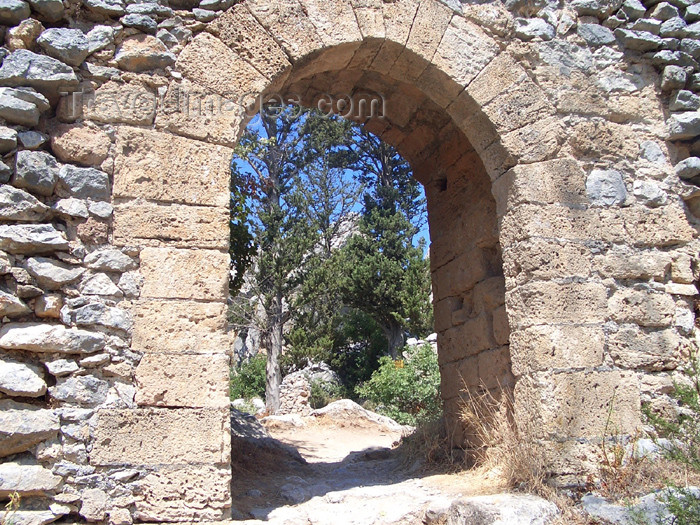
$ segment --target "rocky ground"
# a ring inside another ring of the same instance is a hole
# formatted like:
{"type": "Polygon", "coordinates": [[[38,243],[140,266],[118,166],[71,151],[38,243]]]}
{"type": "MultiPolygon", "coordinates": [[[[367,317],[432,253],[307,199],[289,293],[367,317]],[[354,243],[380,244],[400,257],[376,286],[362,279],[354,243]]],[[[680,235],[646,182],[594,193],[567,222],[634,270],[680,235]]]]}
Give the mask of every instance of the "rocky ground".
{"type": "Polygon", "coordinates": [[[462,524],[547,524],[558,514],[552,503],[526,495],[483,495],[484,486],[472,483],[462,474],[444,475],[427,474],[418,463],[407,458],[395,448],[406,429],[391,420],[366,411],[354,403],[344,400],[304,417],[290,415],[263,419],[263,426],[239,413],[234,416],[233,425],[239,452],[234,461],[233,497],[236,510],[234,517],[247,524],[263,523],[292,525],[327,524],[462,524]]]}

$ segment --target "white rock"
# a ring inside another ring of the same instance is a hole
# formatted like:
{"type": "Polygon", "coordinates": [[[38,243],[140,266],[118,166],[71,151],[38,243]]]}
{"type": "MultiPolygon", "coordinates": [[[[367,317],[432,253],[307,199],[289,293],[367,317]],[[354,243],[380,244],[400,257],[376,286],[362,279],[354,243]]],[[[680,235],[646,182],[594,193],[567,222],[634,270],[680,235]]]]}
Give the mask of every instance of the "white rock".
{"type": "Polygon", "coordinates": [[[119,250],[110,248],[98,250],[87,255],[85,259],[85,265],[89,268],[94,270],[112,272],[118,272],[122,273],[131,270],[136,269],[138,266],[134,260],[119,250]]]}
{"type": "Polygon", "coordinates": [[[18,362],[0,355],[0,391],[11,396],[34,397],[42,396],[47,391],[47,385],[43,378],[43,371],[37,366],[18,362]]]}
{"type": "Polygon", "coordinates": [[[88,295],[111,296],[121,296],[122,294],[121,290],[116,286],[108,276],[103,273],[99,273],[86,277],[81,284],[80,289],[81,293],[88,295]]]}
{"type": "Polygon", "coordinates": [[[56,290],[77,280],[85,272],[84,268],[72,266],[49,258],[41,257],[34,257],[28,259],[25,264],[27,270],[42,288],[50,290],[56,290]]]}
{"type": "Polygon", "coordinates": [[[56,377],[60,377],[68,375],[78,370],[79,370],[79,366],[74,360],[64,359],[56,359],[58,360],[50,361],[45,363],[48,370],[50,374],[56,377]]]}
{"type": "Polygon", "coordinates": [[[5,497],[14,492],[18,492],[21,496],[32,495],[40,495],[46,492],[56,489],[62,481],[62,478],[53,474],[50,470],[45,468],[40,465],[29,465],[12,462],[9,462],[0,464],[0,497],[5,497]]]}
{"type": "Polygon", "coordinates": [[[5,400],[0,400],[0,457],[12,455],[29,449],[38,443],[56,437],[60,425],[58,416],[51,410],[38,409],[32,405],[21,404],[5,400]]]}
{"type": "Polygon", "coordinates": [[[69,328],[63,326],[39,323],[9,323],[0,328],[0,348],[15,350],[25,350],[37,352],[79,353],[94,353],[103,349],[105,345],[105,338],[104,334],[69,328]]]}

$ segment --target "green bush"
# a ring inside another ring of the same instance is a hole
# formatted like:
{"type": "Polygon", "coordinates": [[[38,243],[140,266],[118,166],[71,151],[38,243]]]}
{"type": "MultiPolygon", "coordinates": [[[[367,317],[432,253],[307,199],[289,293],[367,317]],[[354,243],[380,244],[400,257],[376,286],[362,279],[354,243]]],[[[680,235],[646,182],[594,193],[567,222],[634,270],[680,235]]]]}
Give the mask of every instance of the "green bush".
{"type": "Polygon", "coordinates": [[[356,388],[357,394],[368,401],[380,413],[388,416],[400,423],[413,425],[435,419],[440,416],[442,407],[439,394],[440,378],[437,356],[428,344],[404,351],[405,360],[395,361],[386,356],[381,358],[379,367],[366,382],[356,388]]]}
{"type": "Polygon", "coordinates": [[[324,407],[334,401],[345,398],[347,393],[342,386],[332,382],[321,380],[312,380],[310,386],[311,386],[311,390],[309,398],[309,404],[314,409],[319,409],[324,407]]]}
{"type": "Polygon", "coordinates": [[[265,398],[266,370],[266,355],[259,354],[245,362],[239,367],[232,369],[231,373],[230,388],[230,396],[231,400],[240,398],[247,399],[255,397],[265,398]]]}

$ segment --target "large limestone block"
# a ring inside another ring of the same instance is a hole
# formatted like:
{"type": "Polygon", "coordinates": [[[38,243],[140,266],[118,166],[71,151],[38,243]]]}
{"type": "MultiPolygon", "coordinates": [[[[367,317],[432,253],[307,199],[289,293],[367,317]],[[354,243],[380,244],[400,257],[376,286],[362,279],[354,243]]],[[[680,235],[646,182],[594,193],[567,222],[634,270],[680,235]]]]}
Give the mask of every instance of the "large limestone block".
{"type": "Polygon", "coordinates": [[[324,47],[323,42],[300,2],[296,0],[257,0],[246,4],[253,15],[269,33],[275,37],[287,54],[295,62],[307,55],[324,47]]]}
{"type": "Polygon", "coordinates": [[[437,301],[446,297],[462,294],[474,287],[475,284],[497,271],[495,267],[496,263],[487,251],[478,248],[474,248],[466,253],[458,256],[434,272],[433,285],[433,293],[437,301]]]}
{"type": "Polygon", "coordinates": [[[598,438],[615,434],[633,434],[641,425],[641,408],[639,384],[635,372],[613,370],[603,371],[560,373],[543,372],[520,378],[515,386],[515,418],[519,427],[525,431],[524,435],[537,439],[598,438]]]}
{"type": "Polygon", "coordinates": [[[84,97],[82,111],[85,118],[97,122],[112,124],[149,125],[153,123],[155,117],[157,100],[155,93],[143,85],[136,83],[119,83],[110,81],[97,88],[93,96],[84,97]]]}
{"type": "Polygon", "coordinates": [[[489,103],[497,96],[502,93],[512,89],[527,78],[527,74],[523,68],[515,60],[510,53],[505,52],[500,54],[481,70],[478,75],[467,87],[465,91],[473,100],[476,105],[483,106],[489,103]]]}
{"type": "Polygon", "coordinates": [[[13,462],[8,462],[0,464],[0,497],[6,497],[15,492],[23,496],[32,495],[40,495],[56,489],[62,481],[62,478],[53,474],[50,470],[45,468],[40,465],[33,465],[21,464],[13,462]]]}
{"type": "Polygon", "coordinates": [[[228,208],[183,205],[175,204],[162,205],[144,201],[139,201],[114,206],[114,244],[118,246],[140,245],[145,246],[161,246],[216,249],[227,250],[230,236],[229,227],[230,216],[228,208]]]}
{"type": "Polygon", "coordinates": [[[440,364],[456,361],[466,357],[475,355],[482,351],[496,347],[497,345],[493,337],[493,332],[490,320],[488,314],[482,312],[480,315],[468,320],[462,324],[446,331],[444,335],[440,339],[438,344],[439,348],[438,356],[440,364]]]}
{"type": "Polygon", "coordinates": [[[135,303],[132,310],[134,322],[132,338],[132,348],[139,351],[151,353],[208,353],[219,352],[231,346],[226,333],[227,322],[226,317],[227,308],[225,302],[205,303],[192,301],[162,300],[148,300],[135,303]]]}
{"type": "Polygon", "coordinates": [[[137,387],[136,404],[143,406],[181,407],[213,407],[224,408],[229,406],[229,357],[225,354],[208,354],[196,355],[184,354],[148,354],[143,357],[135,371],[135,379],[137,387]]]}
{"type": "Polygon", "coordinates": [[[354,41],[362,41],[362,36],[353,9],[349,0],[339,0],[332,2],[324,0],[300,0],[308,15],[309,19],[316,29],[323,42],[327,46],[332,46],[354,41]]]}
{"type": "Polygon", "coordinates": [[[607,316],[608,293],[607,289],[603,284],[594,282],[559,284],[552,282],[539,281],[523,285],[506,293],[506,303],[512,328],[523,328],[539,324],[560,323],[593,323],[604,322],[607,316]]]}
{"type": "Polygon", "coordinates": [[[215,146],[159,132],[125,127],[120,127],[117,136],[117,154],[115,163],[114,196],[120,198],[142,198],[161,201],[227,207],[229,202],[230,162],[233,150],[220,146],[215,146]]]}
{"type": "Polygon", "coordinates": [[[228,276],[230,260],[228,253],[209,250],[194,250],[163,248],[144,248],[141,253],[141,272],[144,278],[144,282],[141,293],[142,298],[200,299],[205,300],[223,301],[228,295],[228,276]]]}
{"type": "Polygon", "coordinates": [[[672,329],[653,331],[642,330],[634,326],[626,325],[609,337],[608,346],[609,352],[615,364],[623,368],[637,370],[641,369],[651,371],[672,370],[677,368],[681,363],[682,341],[677,332],[672,329]]]}
{"type": "Polygon", "coordinates": [[[216,36],[236,54],[251,64],[267,78],[273,80],[291,67],[288,57],[275,41],[273,37],[260,25],[247,8],[245,4],[238,4],[224,13],[207,26],[207,30],[216,36]]]}
{"type": "Polygon", "coordinates": [[[201,466],[197,467],[163,468],[150,473],[138,482],[140,490],[135,503],[136,511],[134,517],[139,520],[150,522],[175,521],[217,521],[225,518],[225,510],[231,506],[231,496],[230,492],[231,474],[230,467],[201,466]]]}
{"type": "Polygon", "coordinates": [[[510,335],[510,345],[513,364],[513,373],[518,376],[533,372],[557,369],[584,368],[590,368],[602,366],[605,343],[605,336],[600,326],[572,326],[540,325],[521,330],[513,331],[510,335]]]}
{"type": "Polygon", "coordinates": [[[618,322],[635,323],[642,326],[655,327],[667,327],[673,323],[675,310],[675,302],[669,294],[648,289],[634,289],[622,288],[615,292],[610,299],[609,306],[612,318],[618,322]]]}
{"type": "Polygon", "coordinates": [[[414,0],[408,0],[400,2],[383,3],[383,14],[386,39],[377,53],[370,67],[373,70],[384,74],[388,72],[402,52],[409,37],[410,31],[418,9],[419,3],[414,0]]]}
{"type": "Polygon", "coordinates": [[[94,353],[105,347],[105,334],[70,328],[60,325],[56,325],[37,323],[10,323],[4,325],[0,330],[0,348],[12,350],[24,350],[36,352],[78,353],[94,353]]]}
{"type": "Polygon", "coordinates": [[[358,26],[364,39],[374,38],[379,39],[384,39],[386,35],[386,30],[384,22],[384,16],[382,8],[384,3],[382,0],[351,0],[358,26]]]}
{"type": "Polygon", "coordinates": [[[613,246],[608,252],[593,259],[593,267],[603,277],[611,277],[616,279],[633,280],[647,280],[652,279],[656,281],[663,282],[672,265],[671,255],[662,251],[636,251],[629,248],[613,246]]]}
{"type": "Polygon", "coordinates": [[[583,243],[532,238],[518,243],[505,250],[503,254],[503,270],[510,287],[533,280],[548,280],[560,278],[586,278],[591,275],[592,265],[592,256],[590,248],[583,243]]]}
{"type": "Polygon", "coordinates": [[[534,164],[520,165],[511,169],[493,183],[493,192],[496,199],[499,218],[504,215],[506,211],[522,203],[549,203],[586,204],[585,174],[575,159],[558,159],[534,164]]]}
{"type": "MultiPolygon", "coordinates": [[[[429,62],[433,59],[441,42],[450,39],[445,33],[453,16],[452,9],[439,2],[421,2],[411,25],[409,37],[406,43],[405,49],[401,52],[389,71],[390,76],[401,81],[415,81],[427,67],[429,62]]],[[[455,47],[463,46],[473,40],[459,40],[455,47]]],[[[479,62],[475,52],[471,59],[479,62]]],[[[436,63],[436,67],[441,69],[442,63],[436,63]]],[[[471,35],[465,35],[468,39],[471,35]]],[[[459,59],[454,56],[452,58],[459,59]]]]}
{"type": "Polygon", "coordinates": [[[120,465],[161,465],[206,463],[211,464],[227,464],[230,460],[230,420],[229,409],[164,409],[108,410],[99,410],[95,424],[93,449],[90,456],[91,464],[97,466],[120,465]]]}
{"type": "Polygon", "coordinates": [[[211,144],[219,144],[230,147],[234,147],[238,141],[239,133],[242,129],[245,110],[238,99],[231,100],[187,80],[173,82],[169,85],[160,109],[157,114],[155,123],[157,129],[162,129],[177,135],[202,141],[211,144]]]}
{"type": "Polygon", "coordinates": [[[3,400],[0,404],[0,458],[28,450],[35,445],[56,436],[60,426],[59,417],[52,410],[38,409],[32,405],[16,403],[11,401],[3,400]]]}
{"type": "MultiPolygon", "coordinates": [[[[446,27],[442,41],[438,41],[439,46],[436,44],[423,51],[416,49],[418,53],[423,55],[427,60],[431,60],[434,65],[450,77],[453,81],[461,86],[466,86],[484,69],[499,52],[498,45],[475,24],[458,16],[454,16],[446,27]],[[425,53],[430,49],[435,49],[434,56],[425,53]]],[[[409,44],[410,49],[415,36],[415,32],[412,28],[409,44]]],[[[424,27],[423,32],[429,32],[432,28],[424,27]]],[[[425,46],[425,40],[420,40],[421,45],[425,46]]]]}
{"type": "Polygon", "coordinates": [[[177,67],[185,77],[208,89],[238,103],[244,95],[256,95],[264,91],[269,81],[252,66],[228,47],[220,40],[208,33],[200,33],[180,54],[177,61],[177,67]]]}

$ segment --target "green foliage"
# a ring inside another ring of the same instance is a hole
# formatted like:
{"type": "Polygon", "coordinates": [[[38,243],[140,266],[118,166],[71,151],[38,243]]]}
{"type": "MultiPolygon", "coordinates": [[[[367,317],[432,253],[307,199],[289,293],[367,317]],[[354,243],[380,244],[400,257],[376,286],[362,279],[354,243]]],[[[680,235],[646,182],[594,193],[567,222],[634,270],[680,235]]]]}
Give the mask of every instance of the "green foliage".
{"type": "Polygon", "coordinates": [[[230,397],[232,400],[241,398],[248,399],[255,397],[265,398],[265,383],[266,355],[258,354],[242,364],[240,367],[236,368],[231,371],[230,387],[230,397]]]}
{"type": "Polygon", "coordinates": [[[320,380],[315,380],[311,382],[311,390],[309,398],[309,404],[314,409],[320,409],[332,402],[347,397],[347,392],[343,387],[331,382],[320,380]]]}
{"type": "Polygon", "coordinates": [[[440,379],[437,357],[428,344],[405,351],[405,361],[394,361],[387,356],[381,357],[379,367],[368,381],[356,388],[357,394],[371,402],[375,406],[377,411],[394,419],[400,423],[413,425],[439,417],[441,410],[441,403],[439,395],[440,379]]]}

